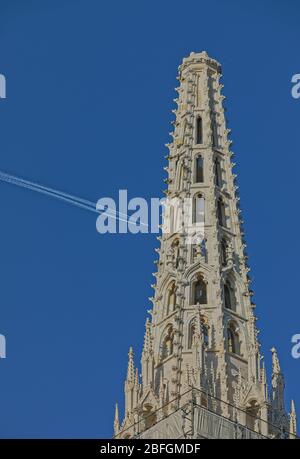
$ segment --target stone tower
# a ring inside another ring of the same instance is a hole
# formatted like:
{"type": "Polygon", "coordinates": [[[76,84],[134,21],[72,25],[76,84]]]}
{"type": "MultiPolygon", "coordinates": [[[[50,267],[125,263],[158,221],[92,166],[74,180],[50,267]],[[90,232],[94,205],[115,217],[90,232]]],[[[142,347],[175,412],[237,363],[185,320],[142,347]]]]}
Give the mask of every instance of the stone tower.
{"type": "Polygon", "coordinates": [[[192,223],[202,225],[201,239],[192,239],[183,218],[179,231],[174,226],[171,213],[171,230],[158,237],[159,243],[156,279],[152,301],[151,320],[147,319],[141,363],[141,376],[135,367],[133,351],[130,347],[127,375],[125,383],[125,416],[121,424],[117,406],[114,425],[115,437],[120,438],[221,438],[296,437],[296,415],[293,401],[290,415],[286,413],[284,402],[284,380],[276,351],[272,348],[272,389],[269,395],[265,368],[260,354],[250,279],[240,206],[229,133],[224,114],[220,64],[202,51],[185,58],[179,68],[175,116],[173,142],[169,144],[166,198],[191,202],[192,223]]]}

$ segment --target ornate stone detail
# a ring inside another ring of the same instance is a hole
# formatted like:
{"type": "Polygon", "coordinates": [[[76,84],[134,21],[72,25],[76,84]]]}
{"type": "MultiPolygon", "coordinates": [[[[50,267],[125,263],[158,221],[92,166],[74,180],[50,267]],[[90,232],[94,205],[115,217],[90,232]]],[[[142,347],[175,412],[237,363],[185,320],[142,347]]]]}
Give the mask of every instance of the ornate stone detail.
{"type": "MultiPolygon", "coordinates": [[[[172,143],[166,145],[168,149],[166,172],[167,196],[183,199],[201,194],[204,198],[204,236],[202,243],[187,244],[187,229],[184,222],[181,234],[163,234],[158,237],[160,248],[155,250],[158,254],[156,279],[156,284],[152,284],[155,294],[150,300],[153,304],[151,319],[146,321],[143,352],[141,382],[135,367],[133,351],[129,351],[127,377],[125,384],[125,418],[120,424],[118,407],[116,409],[114,427],[117,438],[124,438],[124,429],[133,436],[138,423],[140,432],[151,432],[151,426],[177,409],[188,388],[196,388],[202,392],[198,402],[218,414],[239,422],[241,426],[247,426],[252,414],[256,412],[252,430],[274,437],[276,432],[268,427],[267,421],[271,419],[274,426],[296,435],[296,411],[293,403],[289,419],[284,408],[284,381],[276,351],[272,349],[273,370],[272,379],[272,396],[269,404],[265,369],[261,365],[260,348],[253,310],[244,238],[236,177],[232,170],[235,165],[232,161],[231,141],[228,137],[231,131],[226,126],[224,113],[220,65],[204,52],[190,54],[179,67],[177,97],[174,101],[178,108],[172,111],[175,116],[172,143]],[[195,159],[200,153],[203,160],[203,176],[198,183],[195,178],[195,159]],[[219,197],[224,205],[225,221],[221,224],[219,197]],[[223,239],[227,241],[225,252],[221,252],[223,239]],[[203,283],[199,283],[196,291],[196,279],[203,279],[203,283]],[[171,280],[177,288],[169,290],[171,280]],[[216,171],[216,160],[221,168],[216,171]],[[242,412],[250,415],[243,417],[242,412]]],[[[190,395],[185,406],[192,406],[194,396],[190,395]]]]}

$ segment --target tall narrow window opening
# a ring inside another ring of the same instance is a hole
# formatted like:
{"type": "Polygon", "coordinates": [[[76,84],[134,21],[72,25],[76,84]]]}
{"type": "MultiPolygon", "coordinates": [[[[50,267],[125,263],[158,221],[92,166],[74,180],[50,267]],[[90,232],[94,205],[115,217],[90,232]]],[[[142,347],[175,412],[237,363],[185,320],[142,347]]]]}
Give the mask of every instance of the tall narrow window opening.
{"type": "Polygon", "coordinates": [[[221,241],[221,255],[222,265],[225,266],[226,266],[228,261],[227,258],[227,242],[225,238],[224,237],[221,241]]]}
{"type": "Polygon", "coordinates": [[[200,156],[199,155],[196,159],[196,183],[200,183],[204,181],[204,162],[202,157],[200,156]]]}
{"type": "Polygon", "coordinates": [[[218,217],[219,224],[224,227],[226,227],[226,223],[225,208],[223,200],[220,198],[218,201],[217,205],[218,217]]]}
{"type": "Polygon", "coordinates": [[[200,278],[195,284],[194,287],[194,304],[206,304],[207,302],[207,289],[206,284],[203,279],[200,278]]]}
{"type": "Polygon", "coordinates": [[[217,158],[215,161],[215,177],[216,185],[219,187],[223,186],[222,185],[222,174],[220,162],[217,158]]]}
{"type": "Polygon", "coordinates": [[[202,123],[202,119],[199,115],[196,120],[196,144],[202,144],[203,142],[203,130],[202,123]]]}
{"type": "Polygon", "coordinates": [[[231,287],[227,281],[224,286],[224,292],[225,308],[230,309],[232,310],[233,308],[232,294],[231,287]]]}
{"type": "Polygon", "coordinates": [[[196,223],[204,223],[205,221],[205,202],[204,198],[200,195],[196,197],[194,201],[194,215],[193,222],[196,223]]]}

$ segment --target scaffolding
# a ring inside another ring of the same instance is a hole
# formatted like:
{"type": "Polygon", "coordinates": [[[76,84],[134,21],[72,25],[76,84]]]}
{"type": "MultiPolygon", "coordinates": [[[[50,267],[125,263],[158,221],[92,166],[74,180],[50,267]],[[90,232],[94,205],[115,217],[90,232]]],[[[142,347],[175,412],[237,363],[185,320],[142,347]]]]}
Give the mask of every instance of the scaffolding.
{"type": "Polygon", "coordinates": [[[157,439],[275,439],[298,438],[297,436],[286,431],[282,428],[275,425],[270,422],[253,415],[246,410],[244,410],[198,389],[191,387],[190,389],[162,406],[158,409],[147,414],[136,411],[136,422],[127,427],[119,432],[114,438],[157,439]]]}

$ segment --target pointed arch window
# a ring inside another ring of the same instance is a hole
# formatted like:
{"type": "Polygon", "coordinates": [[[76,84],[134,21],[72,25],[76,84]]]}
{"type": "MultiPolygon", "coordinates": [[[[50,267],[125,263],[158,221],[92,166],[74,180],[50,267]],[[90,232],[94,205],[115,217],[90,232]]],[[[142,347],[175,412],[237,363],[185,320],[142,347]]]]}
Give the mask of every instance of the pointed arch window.
{"type": "Polygon", "coordinates": [[[218,221],[221,226],[226,227],[226,222],[225,207],[224,203],[222,199],[223,198],[219,198],[217,205],[218,221]]]}
{"type": "Polygon", "coordinates": [[[175,282],[173,282],[170,287],[168,291],[167,300],[167,315],[171,312],[173,312],[175,308],[176,302],[176,289],[175,282]]]}
{"type": "Polygon", "coordinates": [[[206,284],[202,278],[199,278],[194,285],[194,304],[207,304],[207,288],[206,284]]]}
{"type": "Polygon", "coordinates": [[[196,144],[202,144],[203,142],[203,126],[202,119],[199,115],[196,120],[196,144]]]}
{"type": "Polygon", "coordinates": [[[228,281],[224,284],[224,292],[225,308],[232,310],[234,310],[234,303],[232,287],[228,281]]]}
{"type": "Polygon", "coordinates": [[[173,346],[174,336],[173,327],[170,325],[168,328],[162,341],[161,352],[161,359],[164,360],[173,354],[173,346]]]}
{"type": "Polygon", "coordinates": [[[236,325],[234,323],[230,323],[230,324],[227,328],[227,350],[232,353],[239,355],[240,353],[240,349],[239,336],[238,334],[236,325]]]}
{"type": "Polygon", "coordinates": [[[227,252],[227,246],[228,248],[227,242],[225,238],[224,237],[221,241],[221,255],[222,265],[225,266],[226,266],[228,261],[227,252]]]}
{"type": "Polygon", "coordinates": [[[232,329],[230,328],[228,328],[227,331],[228,349],[228,351],[232,353],[236,353],[235,336],[235,335],[232,329]]]}
{"type": "Polygon", "coordinates": [[[175,268],[178,268],[179,262],[179,241],[177,238],[172,244],[173,258],[175,264],[175,268]]]}
{"type": "Polygon", "coordinates": [[[212,133],[211,138],[212,136],[212,145],[213,147],[217,147],[218,145],[218,135],[216,123],[215,118],[212,123],[212,133]]]}
{"type": "Polygon", "coordinates": [[[214,162],[215,170],[215,182],[218,187],[221,187],[222,185],[222,176],[221,165],[219,159],[215,159],[215,164],[214,162]]]}
{"type": "Polygon", "coordinates": [[[205,201],[203,196],[201,195],[199,195],[195,197],[194,202],[193,223],[204,223],[205,221],[205,201]]]}
{"type": "Polygon", "coordinates": [[[205,323],[201,322],[201,326],[203,335],[203,342],[205,347],[208,347],[209,345],[209,329],[207,325],[205,323]]]}
{"type": "Polygon", "coordinates": [[[201,155],[196,158],[196,183],[200,183],[204,182],[204,161],[201,155]]]}

